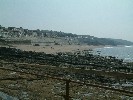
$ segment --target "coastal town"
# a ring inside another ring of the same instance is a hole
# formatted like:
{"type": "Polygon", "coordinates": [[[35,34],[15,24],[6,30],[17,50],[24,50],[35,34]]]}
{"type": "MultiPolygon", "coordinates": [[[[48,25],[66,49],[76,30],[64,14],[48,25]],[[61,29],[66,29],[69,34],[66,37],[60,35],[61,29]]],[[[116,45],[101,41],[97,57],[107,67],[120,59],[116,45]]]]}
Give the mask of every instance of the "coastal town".
{"type": "Polygon", "coordinates": [[[87,35],[78,35],[70,33],[67,33],[59,31],[46,30],[42,30],[38,29],[34,30],[25,29],[21,27],[20,28],[12,27],[7,27],[7,28],[0,25],[0,39],[1,41],[5,41],[5,43],[12,44],[39,44],[37,43],[48,45],[79,45],[86,45],[103,46],[108,45],[112,46],[123,45],[133,45],[133,43],[129,41],[117,39],[98,38],[93,36],[87,35]]]}
{"type": "Polygon", "coordinates": [[[133,100],[133,9],[133,0],[1,0],[0,3],[0,100],[133,100]]]}
{"type": "MultiPolygon", "coordinates": [[[[82,39],[78,37],[80,36],[58,32],[61,35],[56,36],[50,35],[44,36],[44,34],[38,35],[36,31],[27,30],[27,34],[25,29],[21,28],[10,27],[6,28],[2,27],[0,32],[1,36],[0,46],[1,44],[0,51],[0,81],[1,79],[0,86],[1,86],[0,90],[0,94],[5,96],[14,100],[32,100],[30,99],[37,100],[63,100],[61,99],[70,100],[81,99],[86,100],[90,99],[94,100],[98,99],[101,100],[114,99],[118,100],[125,99],[133,99],[133,62],[124,62],[123,59],[119,59],[115,57],[109,56],[101,56],[99,50],[94,56],[93,51],[94,48],[102,47],[105,45],[89,45],[85,43],[77,41],[76,39],[82,39]],[[31,32],[32,35],[27,35],[31,32]]],[[[81,37],[85,39],[90,37],[81,37]]]]}

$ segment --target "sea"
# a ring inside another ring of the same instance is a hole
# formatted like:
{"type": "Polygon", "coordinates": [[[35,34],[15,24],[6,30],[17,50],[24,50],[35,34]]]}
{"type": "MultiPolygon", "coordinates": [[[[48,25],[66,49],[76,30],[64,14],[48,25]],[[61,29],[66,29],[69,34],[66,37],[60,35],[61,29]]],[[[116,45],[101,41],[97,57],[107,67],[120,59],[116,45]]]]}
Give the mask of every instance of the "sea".
{"type": "Polygon", "coordinates": [[[115,57],[119,59],[123,59],[125,63],[126,62],[133,62],[133,46],[120,46],[112,47],[108,46],[110,47],[98,48],[94,49],[94,54],[104,56],[111,56],[115,57]]]}

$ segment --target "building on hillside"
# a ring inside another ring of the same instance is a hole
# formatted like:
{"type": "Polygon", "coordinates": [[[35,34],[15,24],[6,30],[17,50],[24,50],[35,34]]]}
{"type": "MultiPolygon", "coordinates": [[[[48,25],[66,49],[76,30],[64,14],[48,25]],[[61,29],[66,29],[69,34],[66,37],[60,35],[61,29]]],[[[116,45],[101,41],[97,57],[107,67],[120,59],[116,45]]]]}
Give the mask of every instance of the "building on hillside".
{"type": "Polygon", "coordinates": [[[9,32],[10,31],[13,31],[17,29],[14,27],[8,27],[9,32]]]}

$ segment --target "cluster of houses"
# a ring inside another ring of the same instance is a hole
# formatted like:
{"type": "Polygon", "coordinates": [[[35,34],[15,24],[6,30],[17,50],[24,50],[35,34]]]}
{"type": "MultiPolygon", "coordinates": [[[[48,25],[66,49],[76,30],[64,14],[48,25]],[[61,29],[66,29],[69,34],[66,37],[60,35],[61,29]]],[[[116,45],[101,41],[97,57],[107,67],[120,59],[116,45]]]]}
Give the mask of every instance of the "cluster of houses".
{"type": "Polygon", "coordinates": [[[5,37],[25,37],[23,36],[28,37],[29,36],[38,37],[36,36],[43,37],[73,37],[77,35],[70,33],[65,33],[60,31],[58,32],[59,31],[46,30],[42,30],[36,29],[38,30],[33,30],[25,29],[21,27],[20,28],[12,27],[7,27],[7,28],[0,25],[0,36],[5,37]]]}
{"type": "Polygon", "coordinates": [[[32,35],[33,36],[37,36],[37,33],[33,31],[35,30],[33,30],[23,29],[22,27],[18,28],[14,27],[6,27],[8,28],[4,27],[3,28],[0,24],[0,36],[6,38],[10,37],[8,38],[13,37],[22,37],[30,35],[28,36],[32,35]]]}
{"type": "Polygon", "coordinates": [[[82,38],[82,36],[78,36],[74,34],[70,33],[65,33],[60,31],[58,32],[59,31],[45,30],[38,30],[40,29],[33,30],[25,29],[21,27],[20,28],[12,27],[7,27],[7,28],[0,25],[0,37],[5,39],[8,40],[12,41],[16,40],[14,41],[19,40],[31,40],[33,43],[34,45],[35,42],[40,43],[50,43],[50,44],[54,42],[54,44],[79,44],[76,39],[81,38],[82,38]],[[52,37],[52,41],[51,39],[52,37]],[[54,37],[54,41],[53,39],[54,37]],[[56,41],[58,42],[55,42],[56,41]]]}

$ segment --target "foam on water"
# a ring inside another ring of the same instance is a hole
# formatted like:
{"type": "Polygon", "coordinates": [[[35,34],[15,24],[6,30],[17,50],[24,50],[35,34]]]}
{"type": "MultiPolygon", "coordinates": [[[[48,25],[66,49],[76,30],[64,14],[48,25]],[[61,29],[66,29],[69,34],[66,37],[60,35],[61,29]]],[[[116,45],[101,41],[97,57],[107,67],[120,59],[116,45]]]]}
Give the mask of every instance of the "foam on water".
{"type": "Polygon", "coordinates": [[[106,48],[114,48],[112,47],[103,47],[106,48]]]}
{"type": "Polygon", "coordinates": [[[133,47],[131,46],[124,46],[127,47],[133,47]]]}
{"type": "Polygon", "coordinates": [[[110,47],[98,48],[94,49],[94,54],[97,54],[99,53],[99,52],[97,53],[97,51],[100,51],[100,53],[101,56],[111,56],[115,57],[119,59],[122,59],[127,62],[133,62],[133,46],[126,46],[122,47],[110,47]]]}

